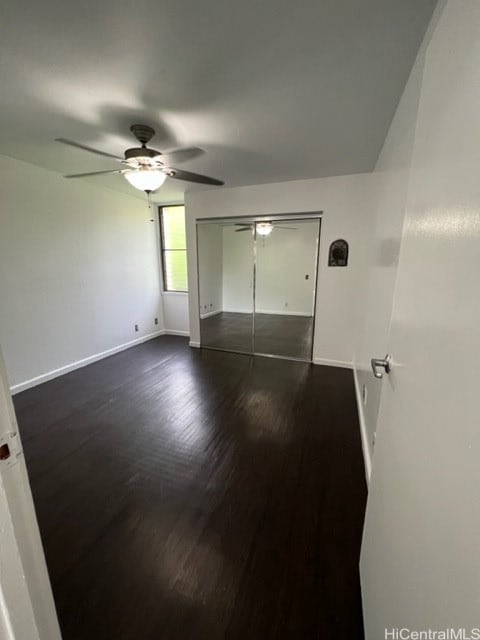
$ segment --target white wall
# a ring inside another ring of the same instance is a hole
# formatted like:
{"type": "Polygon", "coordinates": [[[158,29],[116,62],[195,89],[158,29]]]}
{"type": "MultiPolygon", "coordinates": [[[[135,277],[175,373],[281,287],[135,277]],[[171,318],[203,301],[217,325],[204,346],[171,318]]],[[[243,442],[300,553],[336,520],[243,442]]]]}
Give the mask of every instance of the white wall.
{"type": "Polygon", "coordinates": [[[364,304],[361,310],[355,354],[355,373],[358,402],[362,425],[362,436],[368,476],[370,472],[381,393],[383,381],[373,377],[370,365],[370,358],[385,356],[387,349],[395,281],[407,198],[418,108],[422,84],[426,45],[429,38],[428,34],[420,50],[391,125],[373,175],[372,191],[373,217],[365,268],[361,276],[365,290],[364,304]],[[366,392],[366,401],[362,400],[366,392]]]}
{"type": "Polygon", "coordinates": [[[56,173],[5,157],[0,157],[0,299],[0,342],[3,347],[10,384],[14,386],[149,335],[162,329],[158,251],[156,225],[150,222],[146,205],[139,199],[96,186],[82,180],[66,180],[56,173]],[[134,324],[139,325],[139,332],[135,333],[134,324]],[[159,318],[159,325],[154,324],[154,318],[159,318]]]}
{"type": "Polygon", "coordinates": [[[480,523],[480,441],[478,391],[480,375],[480,315],[479,292],[480,258],[480,152],[478,142],[480,127],[480,2],[476,0],[450,0],[440,3],[426,49],[419,105],[414,125],[415,136],[393,309],[390,345],[395,366],[384,384],[361,561],[361,570],[366,640],[385,638],[385,627],[403,627],[420,630],[466,629],[461,637],[476,637],[470,630],[479,627],[480,595],[480,561],[478,552],[480,523]]]}
{"type": "Polygon", "coordinates": [[[190,335],[189,324],[188,293],[168,291],[163,291],[162,296],[163,314],[165,331],[167,334],[188,336],[190,335]]]}
{"type": "Polygon", "coordinates": [[[229,312],[253,313],[253,282],[254,248],[253,234],[249,231],[237,233],[238,227],[226,226],[223,230],[223,310],[229,312]]]}
{"type": "Polygon", "coordinates": [[[314,345],[314,357],[316,362],[351,366],[353,361],[361,296],[359,276],[359,268],[364,260],[366,241],[370,228],[371,207],[370,202],[371,176],[367,174],[287,182],[235,188],[222,188],[186,193],[187,241],[189,273],[189,288],[191,339],[193,345],[199,345],[199,328],[197,284],[195,224],[197,219],[231,216],[286,214],[310,211],[324,211],[320,244],[320,261],[314,345]],[[350,259],[348,268],[327,268],[329,243],[339,238],[345,238],[350,244],[350,259]]]}
{"type": "Polygon", "coordinates": [[[289,223],[290,230],[276,229],[267,237],[258,236],[255,250],[252,233],[238,232],[238,227],[223,227],[223,298],[225,311],[251,313],[253,309],[253,272],[254,260],[256,265],[255,306],[257,312],[266,313],[313,316],[318,221],[298,222],[289,223]],[[305,275],[309,275],[309,279],[305,280],[305,275]]]}
{"type": "Polygon", "coordinates": [[[222,273],[223,269],[223,241],[222,226],[215,224],[206,224],[198,227],[198,236],[199,260],[198,264],[200,275],[200,305],[202,318],[221,312],[223,307],[222,273]]]}
{"type": "Polygon", "coordinates": [[[373,357],[382,357],[386,354],[395,280],[404,216],[417,109],[422,75],[422,61],[418,60],[413,71],[393,121],[374,173],[374,208],[375,221],[371,229],[370,245],[364,277],[366,282],[365,306],[361,315],[355,361],[357,381],[361,397],[364,384],[366,388],[366,402],[360,402],[366,431],[367,456],[372,456],[382,382],[372,375],[369,360],[373,357]]]}
{"type": "Polygon", "coordinates": [[[289,314],[294,315],[313,316],[317,244],[319,221],[298,222],[282,225],[294,230],[275,228],[268,237],[257,236],[256,251],[256,278],[255,301],[256,311],[260,313],[289,314]],[[309,278],[305,279],[306,274],[309,278]]]}

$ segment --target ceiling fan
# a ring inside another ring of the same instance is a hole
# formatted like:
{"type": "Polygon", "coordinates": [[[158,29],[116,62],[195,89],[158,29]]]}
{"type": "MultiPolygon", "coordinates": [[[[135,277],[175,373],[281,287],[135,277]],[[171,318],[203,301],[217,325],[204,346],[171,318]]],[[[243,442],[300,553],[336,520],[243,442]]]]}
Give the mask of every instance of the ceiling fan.
{"type": "MultiPolygon", "coordinates": [[[[275,226],[270,222],[256,222],[256,232],[261,236],[268,236],[274,229],[291,230],[297,230],[293,227],[287,227],[276,225],[275,226]]],[[[236,232],[241,232],[245,231],[252,230],[253,225],[244,225],[240,223],[234,223],[242,228],[236,229],[235,233],[236,232]]]]}
{"type": "Polygon", "coordinates": [[[124,158],[63,138],[57,138],[55,141],[119,161],[126,166],[126,168],[66,175],[65,178],[80,178],[103,174],[121,173],[131,185],[148,193],[156,190],[163,184],[167,177],[196,183],[220,186],[225,183],[221,180],[174,168],[170,165],[175,162],[180,162],[202,153],[201,149],[195,148],[181,149],[164,154],[146,146],[155,133],[154,129],[149,126],[140,124],[135,124],[130,127],[130,130],[142,146],[127,149],[124,153],[124,158]]]}

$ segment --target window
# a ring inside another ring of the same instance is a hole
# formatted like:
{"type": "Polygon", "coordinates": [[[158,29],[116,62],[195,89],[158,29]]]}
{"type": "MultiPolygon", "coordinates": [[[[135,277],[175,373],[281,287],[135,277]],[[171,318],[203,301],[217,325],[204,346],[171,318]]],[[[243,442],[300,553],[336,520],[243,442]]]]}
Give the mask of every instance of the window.
{"type": "Polygon", "coordinates": [[[162,258],[164,291],[188,292],[187,271],[186,242],[185,223],[185,210],[183,205],[159,207],[160,217],[162,258]]]}

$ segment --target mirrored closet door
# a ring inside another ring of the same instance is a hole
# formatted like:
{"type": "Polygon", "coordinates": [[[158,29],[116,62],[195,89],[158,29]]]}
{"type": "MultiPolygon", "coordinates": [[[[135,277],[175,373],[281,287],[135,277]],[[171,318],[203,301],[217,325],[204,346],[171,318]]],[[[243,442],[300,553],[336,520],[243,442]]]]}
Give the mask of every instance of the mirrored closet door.
{"type": "Polygon", "coordinates": [[[319,216],[298,218],[222,219],[197,223],[197,234],[201,347],[311,361],[312,357],[320,220],[319,216]]]}
{"type": "Polygon", "coordinates": [[[319,232],[319,220],[311,220],[273,221],[269,223],[256,223],[256,267],[254,331],[254,352],[258,354],[273,355],[304,360],[312,360],[312,351],[317,263],[317,248],[319,232]]]}
{"type": "Polygon", "coordinates": [[[253,223],[240,227],[230,221],[221,221],[213,223],[197,224],[197,237],[201,346],[205,347],[245,353],[253,353],[254,272],[254,234],[253,223]]]}

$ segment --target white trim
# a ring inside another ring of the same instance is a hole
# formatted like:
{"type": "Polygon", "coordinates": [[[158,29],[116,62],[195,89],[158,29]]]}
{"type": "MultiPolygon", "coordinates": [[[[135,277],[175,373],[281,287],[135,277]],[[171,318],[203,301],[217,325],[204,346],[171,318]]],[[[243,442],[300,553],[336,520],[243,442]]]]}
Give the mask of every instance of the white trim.
{"type": "MultiPolygon", "coordinates": [[[[19,433],[15,437],[16,458],[14,464],[6,465],[0,462],[0,547],[2,551],[0,555],[0,637],[6,640],[32,639],[39,640],[61,640],[61,636],[40,537],[24,459],[22,453],[19,433]]],[[[12,440],[11,431],[17,432],[18,428],[2,356],[0,348],[0,437],[12,440]]]]}
{"type": "Polygon", "coordinates": [[[190,336],[190,332],[188,331],[175,330],[165,329],[164,333],[167,335],[181,336],[188,337],[190,336]]]}
{"type": "Polygon", "coordinates": [[[304,317],[313,317],[313,313],[298,311],[283,310],[279,311],[259,309],[255,309],[255,313],[272,315],[299,316],[304,317]]]}
{"type": "MultiPolygon", "coordinates": [[[[272,315],[298,316],[305,317],[313,317],[313,314],[311,313],[299,311],[290,311],[292,310],[284,311],[282,310],[278,311],[259,309],[255,309],[255,314],[256,313],[272,315]]],[[[239,309],[222,309],[226,313],[236,313],[241,314],[252,315],[254,312],[253,310],[239,309]]],[[[209,317],[206,315],[200,315],[200,318],[209,317]]],[[[221,313],[223,311],[218,311],[217,313],[221,313]]]]}
{"type": "Polygon", "coordinates": [[[245,314],[252,315],[253,313],[253,308],[249,310],[247,309],[223,309],[222,311],[226,313],[232,313],[245,314]]]}
{"type": "Polygon", "coordinates": [[[193,348],[200,348],[200,342],[196,341],[189,340],[189,346],[193,348]]]}
{"type": "Polygon", "coordinates": [[[351,369],[353,369],[353,362],[329,359],[314,357],[313,360],[313,364],[318,365],[330,366],[351,369]]]}
{"type": "MultiPolygon", "coordinates": [[[[4,631],[6,635],[4,640],[15,640],[15,633],[12,626],[9,610],[5,597],[0,584],[0,631],[4,631]]],[[[38,634],[38,629],[36,625],[32,625],[32,632],[38,634]]],[[[4,541],[2,541],[2,547],[6,546],[4,541]]]]}
{"type": "Polygon", "coordinates": [[[166,291],[164,290],[160,293],[162,293],[162,296],[188,296],[188,291],[166,291]]]}
{"type": "Polygon", "coordinates": [[[221,310],[217,310],[209,312],[208,312],[204,314],[200,314],[200,319],[205,319],[212,316],[220,314],[224,311],[221,310]]]}
{"type": "Polygon", "coordinates": [[[48,372],[12,386],[10,388],[11,393],[15,394],[48,381],[65,374],[122,351],[151,339],[166,334],[164,329],[151,333],[115,347],[82,359],[48,372]]]}
{"type": "Polygon", "coordinates": [[[360,430],[365,469],[365,472],[367,487],[369,486],[371,471],[371,458],[368,440],[365,417],[363,409],[362,396],[359,385],[356,368],[354,366],[353,370],[355,390],[358,414],[360,426],[360,430]]]}

